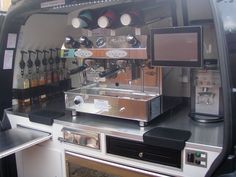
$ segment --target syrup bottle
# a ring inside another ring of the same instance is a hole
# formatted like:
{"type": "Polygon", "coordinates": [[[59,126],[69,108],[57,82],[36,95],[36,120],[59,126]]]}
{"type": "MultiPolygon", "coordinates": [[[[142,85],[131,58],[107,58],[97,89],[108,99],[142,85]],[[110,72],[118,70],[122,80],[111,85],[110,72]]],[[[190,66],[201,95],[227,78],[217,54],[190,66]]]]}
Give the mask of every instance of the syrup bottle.
{"type": "Polygon", "coordinates": [[[63,61],[63,58],[61,58],[61,49],[59,49],[58,52],[59,56],[58,59],[60,59],[59,66],[58,64],[59,68],[59,80],[62,81],[65,79],[64,76],[63,64],[64,65],[65,65],[63,61]]]}
{"type": "Polygon", "coordinates": [[[42,62],[44,66],[44,72],[45,76],[46,84],[51,84],[52,82],[51,73],[48,68],[47,65],[48,67],[48,63],[47,54],[48,54],[50,53],[46,50],[43,50],[44,54],[44,56],[42,62]]]}
{"type": "MultiPolygon", "coordinates": [[[[29,79],[25,73],[24,74],[26,64],[24,60],[24,55],[28,53],[27,52],[22,50],[21,53],[21,59],[19,65],[19,66],[21,70],[21,71],[18,81],[18,85],[19,83],[18,88],[21,89],[26,89],[30,88],[30,86],[29,79]]],[[[22,106],[30,105],[30,98],[25,98],[27,99],[19,99],[18,102],[19,105],[22,106]]]]}
{"type": "Polygon", "coordinates": [[[47,59],[47,54],[49,54],[49,51],[45,50],[43,50],[43,56],[42,63],[44,67],[44,70],[46,73],[47,69],[48,62],[47,59]]]}
{"type": "Polygon", "coordinates": [[[55,61],[56,65],[55,74],[57,75],[54,76],[54,80],[60,81],[61,80],[60,73],[60,61],[61,63],[60,53],[61,49],[57,48],[56,49],[56,56],[55,61]]]}
{"type": "Polygon", "coordinates": [[[36,54],[37,53],[31,50],[28,50],[29,57],[27,63],[27,65],[29,70],[30,82],[30,86],[31,88],[36,87],[38,86],[38,82],[36,77],[35,74],[32,73],[33,69],[33,64],[34,66],[32,59],[32,54],[36,54]]]}
{"type": "Polygon", "coordinates": [[[39,85],[46,85],[47,83],[47,71],[48,71],[47,67],[48,63],[47,59],[47,55],[49,52],[47,50],[43,50],[43,55],[42,64],[44,68],[43,70],[44,70],[43,74],[44,80],[45,81],[41,80],[41,84],[39,85]]]}
{"type": "MultiPolygon", "coordinates": [[[[48,65],[47,58],[47,53],[50,53],[46,50],[43,50],[43,57],[42,62],[43,68],[44,66],[43,72],[40,73],[39,84],[41,86],[46,86],[47,82],[47,63],[48,65]]],[[[39,101],[41,102],[45,101],[47,98],[46,94],[45,93],[41,95],[40,94],[39,101]]]]}
{"type": "MultiPolygon", "coordinates": [[[[35,59],[36,73],[38,82],[38,86],[44,86],[46,84],[45,77],[44,73],[40,72],[41,62],[39,55],[42,54],[43,54],[43,52],[39,50],[36,50],[36,61],[35,59]]],[[[46,100],[46,96],[47,95],[43,94],[39,96],[39,102],[42,102],[46,100]]]]}
{"type": "Polygon", "coordinates": [[[55,50],[56,49],[49,49],[50,53],[50,56],[48,60],[49,66],[49,70],[51,74],[51,82],[55,81],[53,79],[53,74],[54,76],[53,72],[54,74],[53,66],[54,62],[53,53],[55,50]]]}
{"type": "MultiPolygon", "coordinates": [[[[33,70],[34,62],[33,64],[32,58],[32,54],[36,54],[37,53],[31,50],[28,50],[29,58],[27,62],[28,69],[29,73],[28,72],[29,76],[30,84],[30,88],[34,88],[38,86],[38,79],[37,74],[32,72],[33,70]]],[[[33,103],[37,103],[39,100],[37,96],[33,96],[32,95],[31,100],[32,105],[33,103]]]]}
{"type": "Polygon", "coordinates": [[[21,74],[22,78],[24,76],[25,64],[26,66],[24,59],[24,54],[27,54],[27,52],[22,50],[21,53],[21,59],[19,65],[21,70],[21,74]]]}
{"type": "MultiPolygon", "coordinates": [[[[39,54],[42,54],[43,52],[39,50],[36,50],[36,57],[35,62],[36,72],[39,77],[40,73],[41,62],[39,58],[39,54]]],[[[38,85],[39,85],[39,84],[38,83],[38,85]]]]}
{"type": "Polygon", "coordinates": [[[62,74],[63,80],[65,80],[69,78],[68,73],[66,66],[66,58],[62,58],[62,74]]]}

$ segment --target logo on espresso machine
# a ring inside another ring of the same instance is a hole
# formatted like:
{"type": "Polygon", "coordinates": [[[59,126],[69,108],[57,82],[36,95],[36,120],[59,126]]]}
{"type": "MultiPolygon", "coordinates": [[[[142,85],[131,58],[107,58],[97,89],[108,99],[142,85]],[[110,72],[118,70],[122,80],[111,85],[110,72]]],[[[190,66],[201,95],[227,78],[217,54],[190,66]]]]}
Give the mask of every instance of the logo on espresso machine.
{"type": "Polygon", "coordinates": [[[117,49],[113,49],[115,50],[110,50],[106,52],[106,56],[110,58],[114,58],[118,59],[119,58],[123,58],[128,56],[128,53],[126,51],[117,49]]]}
{"type": "Polygon", "coordinates": [[[92,56],[93,54],[94,53],[90,51],[85,49],[78,49],[75,53],[74,55],[77,57],[82,58],[87,58],[92,56]]]}

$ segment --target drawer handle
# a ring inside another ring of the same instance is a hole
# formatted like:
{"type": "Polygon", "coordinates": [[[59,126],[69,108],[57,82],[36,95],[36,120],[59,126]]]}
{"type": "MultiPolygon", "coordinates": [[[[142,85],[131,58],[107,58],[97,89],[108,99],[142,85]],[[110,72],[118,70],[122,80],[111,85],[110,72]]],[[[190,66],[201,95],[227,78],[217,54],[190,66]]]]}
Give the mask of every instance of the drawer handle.
{"type": "Polygon", "coordinates": [[[141,152],[137,155],[141,158],[143,158],[143,152],[141,152]]]}

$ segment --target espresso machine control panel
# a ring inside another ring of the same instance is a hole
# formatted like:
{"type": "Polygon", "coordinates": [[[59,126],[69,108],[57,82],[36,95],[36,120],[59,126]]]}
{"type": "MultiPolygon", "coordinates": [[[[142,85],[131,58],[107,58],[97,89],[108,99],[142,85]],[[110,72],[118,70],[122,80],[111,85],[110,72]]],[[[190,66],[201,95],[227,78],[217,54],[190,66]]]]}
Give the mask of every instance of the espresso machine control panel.
{"type": "Polygon", "coordinates": [[[92,58],[99,59],[97,58],[108,59],[148,59],[147,50],[147,35],[137,35],[139,36],[132,35],[128,35],[124,36],[109,36],[105,37],[99,36],[88,37],[82,36],[77,39],[70,40],[73,41],[78,41],[73,43],[77,43],[80,45],[67,45],[71,42],[65,42],[63,48],[65,48],[62,53],[63,58],[64,57],[77,58],[92,58]]]}

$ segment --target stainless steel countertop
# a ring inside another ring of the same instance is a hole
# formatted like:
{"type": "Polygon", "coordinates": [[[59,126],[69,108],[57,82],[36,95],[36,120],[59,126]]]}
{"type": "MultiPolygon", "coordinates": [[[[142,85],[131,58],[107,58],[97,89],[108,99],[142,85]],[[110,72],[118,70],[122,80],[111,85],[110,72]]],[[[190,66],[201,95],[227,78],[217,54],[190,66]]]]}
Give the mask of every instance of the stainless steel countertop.
{"type": "Polygon", "coordinates": [[[47,139],[49,139],[51,135],[50,135],[47,133],[37,131],[29,129],[21,128],[14,128],[16,129],[11,129],[1,132],[0,133],[0,159],[14,153],[31,146],[38,143],[42,142],[47,139]]]}
{"type": "MultiPolygon", "coordinates": [[[[142,135],[147,131],[155,127],[164,127],[183,130],[189,130],[192,134],[190,138],[187,142],[187,144],[201,145],[210,147],[215,148],[221,148],[223,144],[223,123],[216,123],[206,124],[198,123],[190,119],[188,115],[189,111],[189,107],[185,107],[168,113],[160,118],[158,117],[147,126],[145,127],[139,127],[138,122],[107,117],[95,115],[88,114],[84,114],[80,113],[77,117],[72,117],[70,111],[65,111],[65,114],[65,115],[54,120],[54,123],[61,124],[66,127],[78,129],[84,129],[90,131],[94,131],[127,138],[142,141],[142,135]]],[[[64,101],[63,97],[46,102],[42,105],[38,105],[30,106],[24,108],[16,106],[14,106],[6,111],[9,113],[11,113],[25,117],[28,117],[28,113],[31,111],[36,111],[40,109],[45,109],[59,111],[59,110],[64,111],[65,109],[64,101]]]]}

